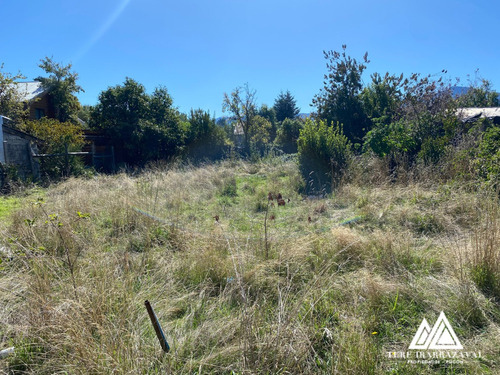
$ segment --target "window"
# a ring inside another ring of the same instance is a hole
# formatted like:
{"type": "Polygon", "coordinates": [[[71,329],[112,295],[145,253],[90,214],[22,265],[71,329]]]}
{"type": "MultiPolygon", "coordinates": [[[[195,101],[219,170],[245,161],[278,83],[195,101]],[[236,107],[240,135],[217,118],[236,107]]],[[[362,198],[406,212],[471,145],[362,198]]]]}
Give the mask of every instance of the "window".
{"type": "Polygon", "coordinates": [[[35,115],[36,119],[40,119],[44,117],[45,117],[45,110],[40,108],[35,108],[35,115]]]}

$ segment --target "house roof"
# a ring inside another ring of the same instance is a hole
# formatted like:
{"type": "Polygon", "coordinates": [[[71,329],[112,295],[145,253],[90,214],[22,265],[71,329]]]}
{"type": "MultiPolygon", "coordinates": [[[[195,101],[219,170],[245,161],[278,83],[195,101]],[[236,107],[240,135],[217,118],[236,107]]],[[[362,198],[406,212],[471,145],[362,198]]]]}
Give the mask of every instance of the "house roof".
{"type": "Polygon", "coordinates": [[[15,83],[17,90],[21,97],[21,101],[30,101],[38,97],[48,90],[43,88],[41,82],[32,81],[30,82],[17,82],[15,83]]]}
{"type": "Polygon", "coordinates": [[[468,121],[473,120],[479,118],[495,118],[500,117],[500,107],[491,107],[489,108],[459,108],[457,111],[459,117],[464,121],[468,121]]]}

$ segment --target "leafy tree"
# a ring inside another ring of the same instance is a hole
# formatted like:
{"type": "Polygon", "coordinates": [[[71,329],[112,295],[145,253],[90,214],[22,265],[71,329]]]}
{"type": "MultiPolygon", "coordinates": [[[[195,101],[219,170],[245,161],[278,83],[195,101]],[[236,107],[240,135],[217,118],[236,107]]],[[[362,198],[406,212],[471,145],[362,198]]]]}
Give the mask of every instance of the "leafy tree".
{"type": "Polygon", "coordinates": [[[126,78],[124,84],[111,87],[100,93],[98,98],[99,102],[93,109],[91,115],[91,126],[95,128],[101,129],[112,138],[115,143],[118,158],[126,162],[134,164],[140,160],[140,155],[138,147],[139,143],[139,136],[140,120],[145,118],[148,108],[148,96],[143,85],[130,78],[126,78]]]}
{"type": "MultiPolygon", "coordinates": [[[[83,130],[80,125],[69,122],[61,122],[55,119],[45,117],[39,120],[28,121],[22,125],[22,130],[44,141],[43,143],[39,144],[39,152],[46,154],[63,154],[67,151],[80,151],[85,142],[83,135],[83,130]]],[[[64,156],[53,157],[45,158],[41,161],[43,172],[50,177],[59,177],[77,172],[82,168],[82,162],[78,159],[74,157],[70,157],[66,166],[66,160],[64,156]]]]}
{"type": "Polygon", "coordinates": [[[91,117],[93,106],[89,105],[82,105],[77,115],[78,119],[79,119],[84,122],[84,126],[88,126],[91,120],[91,117]]]}
{"type": "Polygon", "coordinates": [[[288,90],[285,93],[281,92],[276,99],[273,107],[276,113],[276,118],[278,122],[283,122],[286,118],[291,119],[297,118],[301,110],[297,107],[295,98],[291,94],[288,90]]]}
{"type": "Polygon", "coordinates": [[[131,78],[126,78],[124,84],[111,87],[99,94],[99,103],[92,109],[91,118],[91,126],[105,131],[115,142],[119,159],[127,163],[134,164],[144,163],[149,160],[165,158],[173,155],[180,151],[184,143],[187,129],[187,125],[181,121],[179,112],[174,108],[172,99],[165,88],[161,87],[157,88],[151,96],[147,94],[144,86],[131,78]]]}
{"type": "Polygon", "coordinates": [[[429,75],[423,76],[417,73],[415,73],[403,81],[403,96],[399,116],[408,120],[415,121],[419,127],[421,120],[427,123],[427,117],[437,120],[450,110],[454,111],[456,107],[452,94],[451,87],[440,78],[436,80],[429,75]]]}
{"type": "Polygon", "coordinates": [[[479,176],[487,181],[487,183],[491,186],[498,192],[500,188],[500,127],[496,126],[491,126],[484,133],[478,148],[477,158],[475,161],[475,166],[479,172],[479,176]]]}
{"type": "Polygon", "coordinates": [[[62,122],[70,121],[77,122],[77,114],[80,108],[80,104],[75,94],[85,91],[77,84],[78,74],[71,71],[72,65],[70,64],[64,66],[53,61],[52,58],[45,57],[39,65],[49,76],[47,77],[38,77],[34,80],[41,82],[43,88],[50,90],[50,94],[55,110],[55,118],[62,122]]]}
{"type": "MultiPolygon", "coordinates": [[[[187,123],[182,121],[179,112],[173,105],[173,100],[164,86],[159,86],[149,98],[149,110],[146,119],[157,127],[158,136],[161,142],[158,145],[156,158],[158,159],[173,155],[180,151],[184,144],[188,126],[187,123]]],[[[150,147],[151,143],[145,142],[146,147],[150,147]]],[[[155,136],[153,131],[153,137],[155,136]]]]}
{"type": "Polygon", "coordinates": [[[366,134],[363,148],[374,152],[379,156],[384,157],[388,156],[391,169],[395,170],[397,165],[404,161],[404,167],[411,167],[417,159],[423,160],[426,164],[438,162],[459,129],[459,122],[456,116],[456,104],[452,96],[449,84],[445,84],[441,79],[435,80],[428,76],[413,74],[408,78],[386,74],[383,78],[376,74],[372,76],[372,84],[363,90],[362,97],[365,111],[371,122],[371,130],[366,134]]]}
{"type": "Polygon", "coordinates": [[[186,141],[188,158],[189,157],[195,160],[207,159],[214,160],[222,158],[227,150],[228,144],[226,137],[226,134],[223,128],[215,123],[215,119],[208,113],[200,109],[197,110],[191,110],[188,120],[189,124],[188,136],[186,141]]]}
{"type": "Polygon", "coordinates": [[[372,81],[370,85],[364,88],[360,95],[365,113],[372,123],[381,124],[389,124],[394,120],[398,113],[402,103],[403,89],[403,74],[396,76],[386,73],[384,77],[377,73],[371,75],[372,81]]]}
{"type": "Polygon", "coordinates": [[[236,87],[229,95],[224,92],[223,107],[223,111],[231,113],[236,123],[236,126],[241,128],[243,132],[245,153],[249,153],[250,149],[250,136],[251,130],[254,125],[254,119],[257,114],[256,95],[256,91],[250,89],[247,82],[243,87],[236,87]]]}
{"type": "Polygon", "coordinates": [[[255,155],[256,154],[262,155],[265,151],[266,147],[270,142],[270,133],[272,128],[272,124],[265,118],[259,115],[258,115],[253,118],[251,127],[249,131],[250,143],[251,149],[255,155]]]}
{"type": "Polygon", "coordinates": [[[461,107],[499,107],[499,93],[492,90],[492,86],[490,81],[481,78],[481,82],[479,85],[475,84],[471,84],[466,93],[461,95],[457,98],[458,105],[461,107]]]}
{"type": "Polygon", "coordinates": [[[262,117],[268,121],[271,125],[271,126],[269,130],[269,142],[273,142],[276,136],[277,128],[277,120],[276,113],[273,107],[268,107],[267,105],[263,104],[259,110],[258,115],[262,117]]]}
{"type": "Polygon", "coordinates": [[[12,119],[15,124],[22,122],[28,116],[28,112],[24,105],[21,94],[20,93],[16,86],[17,80],[26,78],[20,73],[13,75],[3,71],[3,63],[0,66],[0,115],[3,115],[12,119]]]}
{"type": "Polygon", "coordinates": [[[278,129],[276,138],[274,143],[286,153],[297,153],[297,141],[300,135],[300,131],[303,126],[303,121],[297,118],[295,119],[286,118],[281,124],[278,129]]]}
{"type": "Polygon", "coordinates": [[[362,75],[369,61],[366,52],[363,58],[363,63],[359,62],[346,54],[346,46],[342,45],[342,52],[332,51],[324,51],[324,56],[327,61],[327,67],[328,73],[324,75],[324,86],[320,93],[315,96],[312,103],[317,109],[316,117],[322,119],[329,123],[333,122],[343,124],[344,131],[351,141],[358,142],[362,139],[367,130],[369,123],[365,114],[360,96],[362,88],[362,75]]]}
{"type": "Polygon", "coordinates": [[[312,121],[311,119],[307,119],[303,127],[300,131],[298,142],[299,167],[302,175],[306,181],[307,190],[314,193],[330,191],[336,184],[338,184],[346,169],[351,156],[351,144],[347,137],[343,134],[340,124],[328,126],[325,121],[321,120],[312,121]]]}
{"type": "Polygon", "coordinates": [[[364,149],[371,149],[377,156],[384,157],[389,155],[393,156],[396,154],[408,154],[415,155],[418,149],[418,145],[416,139],[415,130],[412,123],[408,123],[402,120],[386,124],[379,124],[369,131],[365,137],[364,149]]]}

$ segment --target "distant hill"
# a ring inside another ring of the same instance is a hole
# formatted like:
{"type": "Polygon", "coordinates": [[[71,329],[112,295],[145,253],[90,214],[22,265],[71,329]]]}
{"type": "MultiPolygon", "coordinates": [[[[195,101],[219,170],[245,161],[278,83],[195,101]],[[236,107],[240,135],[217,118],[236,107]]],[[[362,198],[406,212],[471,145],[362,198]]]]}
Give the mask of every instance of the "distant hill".
{"type": "MultiPolygon", "coordinates": [[[[458,86],[454,86],[451,88],[452,92],[452,96],[455,98],[457,98],[461,96],[466,94],[469,91],[470,87],[458,86]]],[[[500,99],[500,94],[498,94],[498,98],[500,99]]]]}
{"type": "Polygon", "coordinates": [[[454,86],[451,88],[453,97],[457,98],[458,97],[467,93],[469,89],[469,87],[459,86],[454,86]]]}

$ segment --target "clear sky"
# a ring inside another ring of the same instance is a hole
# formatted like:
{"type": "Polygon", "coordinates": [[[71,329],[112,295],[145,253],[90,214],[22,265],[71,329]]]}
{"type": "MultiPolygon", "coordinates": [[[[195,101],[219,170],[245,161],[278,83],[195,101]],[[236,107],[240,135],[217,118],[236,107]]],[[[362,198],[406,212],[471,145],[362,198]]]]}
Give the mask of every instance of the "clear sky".
{"type": "Polygon", "coordinates": [[[16,73],[20,71],[30,80],[44,73],[37,65],[46,55],[63,64],[72,63],[85,93],[78,95],[82,104],[96,104],[100,92],[111,86],[123,83],[128,76],[145,85],[149,93],[160,85],[166,86],[177,107],[184,113],[195,107],[207,110],[218,117],[222,115],[223,94],[247,82],[257,93],[258,103],[272,105],[280,91],[291,90],[302,112],[311,112],[310,102],[321,87],[326,69],[322,50],[338,50],[346,43],[350,56],[360,59],[367,50],[371,62],[363,81],[369,82],[369,74],[375,72],[439,74],[445,68],[448,72],[447,79],[461,78],[461,85],[467,85],[467,75],[474,77],[477,69],[482,77],[490,80],[496,90],[500,89],[500,59],[499,26],[500,2],[489,0],[452,1],[448,0],[351,0],[345,1],[317,0],[49,0],[0,0],[1,27],[0,44],[0,62],[4,63],[4,72],[16,73]]]}

